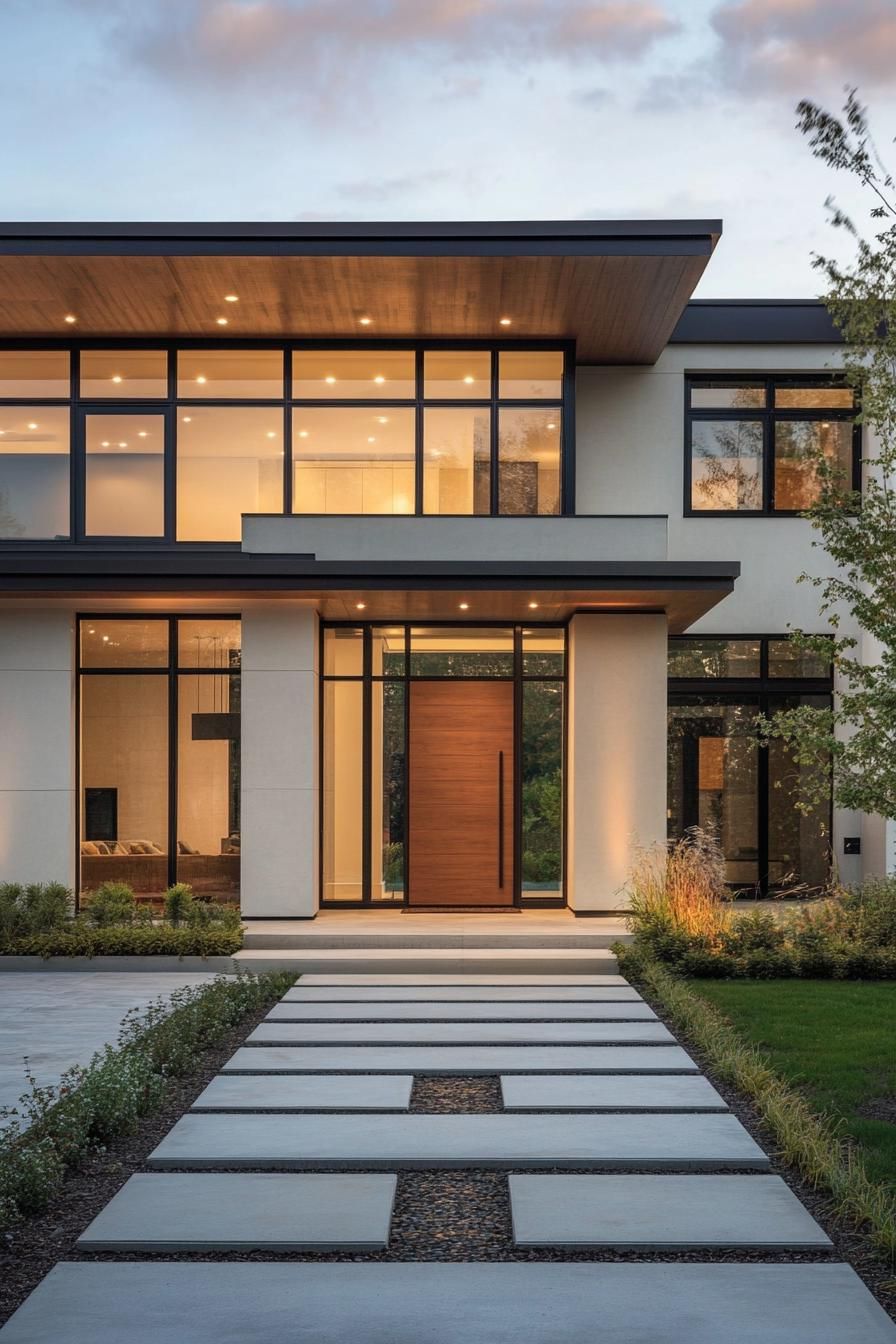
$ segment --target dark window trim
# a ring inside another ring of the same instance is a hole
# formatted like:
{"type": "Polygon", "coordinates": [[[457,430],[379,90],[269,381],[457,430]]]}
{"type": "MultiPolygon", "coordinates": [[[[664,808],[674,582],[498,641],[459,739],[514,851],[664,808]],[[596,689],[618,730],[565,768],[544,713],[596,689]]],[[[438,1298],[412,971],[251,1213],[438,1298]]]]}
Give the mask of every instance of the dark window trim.
{"type": "MultiPolygon", "coordinates": [[[[702,704],[755,706],[755,713],[765,715],[785,701],[807,696],[826,698],[833,703],[833,669],[823,677],[774,677],[769,675],[768,650],[770,641],[787,639],[786,633],[770,633],[711,634],[674,636],[674,640],[700,643],[707,639],[728,640],[758,640],[760,644],[760,675],[754,678],[732,677],[668,677],[667,708],[702,704]]],[[[765,896],[780,889],[769,883],[768,823],[769,795],[768,747],[759,742],[757,749],[757,883],[748,889],[765,896]]],[[[827,835],[827,859],[832,859],[834,806],[832,794],[825,816],[827,835]]],[[[740,892],[749,890],[741,883],[730,883],[731,889],[740,892]]]]}
{"type": "Polygon", "coordinates": [[[0,340],[0,350],[67,350],[71,356],[69,397],[44,398],[0,398],[0,406],[69,406],[71,415],[70,456],[70,530],[68,538],[26,539],[0,538],[0,550],[35,545],[58,546],[125,542],[130,546],[152,543],[172,548],[209,545],[239,547],[240,542],[177,541],[177,443],[178,407],[283,409],[283,510],[275,516],[304,516],[293,512],[294,467],[292,421],[297,408],[406,408],[415,410],[415,498],[413,515],[381,514],[374,517],[445,516],[423,513],[423,409],[478,407],[491,409],[491,487],[490,514],[481,516],[529,516],[498,513],[498,417],[500,408],[558,410],[560,418],[560,517],[575,514],[575,443],[574,439],[575,341],[551,339],[463,340],[454,339],[315,339],[231,338],[75,339],[0,340]],[[115,413],[132,409],[168,416],[164,475],[166,532],[164,538],[84,537],[85,497],[83,423],[85,409],[115,413]],[[297,398],[292,395],[293,354],[302,350],[407,351],[414,354],[416,387],[414,397],[365,400],[356,398],[297,398]],[[257,398],[177,397],[177,351],[198,349],[219,352],[272,349],[284,352],[281,396],[257,398]],[[167,395],[159,398],[80,397],[80,350],[166,350],[168,367],[167,395]],[[424,397],[423,355],[428,350],[484,350],[492,353],[490,397],[465,400],[424,397]],[[559,351],[564,357],[559,397],[542,399],[498,397],[498,354],[502,351],[559,351]]]}
{"type": "Polygon", "coordinates": [[[75,766],[75,912],[79,912],[81,893],[81,831],[84,806],[82,796],[81,695],[82,677],[103,676],[154,676],[168,679],[167,710],[168,714],[167,755],[167,886],[177,882],[178,758],[178,696],[180,676],[226,676],[237,678],[241,676],[242,668],[200,668],[180,663],[177,633],[178,623],[201,620],[242,621],[241,613],[227,612],[90,612],[75,612],[75,721],[77,728],[77,744],[75,766]],[[151,621],[166,622],[168,627],[168,664],[149,667],[84,667],[81,660],[81,625],[87,621],[110,622],[151,621]]]}
{"type": "Polygon", "coordinates": [[[567,905],[568,751],[568,708],[569,696],[568,621],[538,621],[438,620],[355,621],[347,620],[319,621],[319,664],[321,685],[329,681],[362,684],[363,739],[362,746],[362,845],[362,896],[360,900],[326,900],[324,896],[324,805],[325,695],[320,693],[318,711],[318,785],[321,802],[318,819],[318,850],[320,857],[318,880],[319,908],[333,910],[414,908],[410,900],[409,826],[410,686],[415,682],[459,680],[456,676],[416,676],[411,674],[411,629],[416,628],[472,628],[506,630],[513,635],[513,671],[500,676],[463,677],[463,681],[512,682],[514,686],[514,720],[515,742],[513,814],[515,826],[514,845],[513,908],[563,908],[567,905]],[[563,765],[561,816],[561,858],[562,882],[560,898],[526,896],[522,890],[522,686],[530,681],[560,683],[563,687],[562,751],[563,765]],[[373,900],[371,885],[372,831],[371,825],[372,787],[372,685],[377,682],[404,685],[404,892],[402,901],[373,900]],[[523,629],[563,630],[564,636],[564,667],[562,676],[523,674],[523,629]],[[338,628],[362,630],[362,672],[349,674],[325,673],[325,631],[338,628]],[[372,632],[385,626],[404,629],[404,672],[394,675],[372,674],[372,632]]]}
{"type": "Polygon", "coordinates": [[[779,374],[775,373],[725,370],[717,371],[685,371],[684,402],[684,483],[683,516],[687,518],[731,518],[802,517],[803,511],[774,508],[774,485],[775,451],[774,427],[777,420],[804,420],[808,422],[839,420],[853,422],[851,489],[861,490],[862,458],[862,426],[854,421],[861,410],[858,400],[852,410],[837,408],[775,408],[774,403],[774,387],[809,387],[820,383],[847,386],[844,380],[829,371],[779,374]],[[697,421],[759,421],[762,426],[763,445],[762,464],[762,508],[754,510],[697,509],[692,506],[692,425],[697,421]],[[694,387],[724,381],[736,386],[743,383],[764,384],[766,397],[766,406],[753,408],[691,408],[691,392],[694,387]]]}

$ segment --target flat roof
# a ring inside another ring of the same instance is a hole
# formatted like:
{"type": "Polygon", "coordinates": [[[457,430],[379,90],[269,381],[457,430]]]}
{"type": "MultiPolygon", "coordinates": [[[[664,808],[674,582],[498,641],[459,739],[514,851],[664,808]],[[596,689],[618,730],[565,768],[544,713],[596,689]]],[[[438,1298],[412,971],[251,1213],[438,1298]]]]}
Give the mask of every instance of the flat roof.
{"type": "Polygon", "coordinates": [[[836,345],[844,343],[844,337],[833,321],[822,300],[815,299],[714,299],[710,300],[691,300],[686,306],[670,337],[670,344],[811,344],[836,345]]]}
{"type": "Polygon", "coordinates": [[[570,221],[399,223],[0,223],[0,338],[72,336],[132,338],[172,336],[222,338],[216,318],[227,315],[227,338],[338,338],[559,339],[576,341],[579,360],[591,363],[653,363],[666,345],[723,231],[720,220],[570,221]],[[240,296],[222,312],[228,292],[240,296]]]}

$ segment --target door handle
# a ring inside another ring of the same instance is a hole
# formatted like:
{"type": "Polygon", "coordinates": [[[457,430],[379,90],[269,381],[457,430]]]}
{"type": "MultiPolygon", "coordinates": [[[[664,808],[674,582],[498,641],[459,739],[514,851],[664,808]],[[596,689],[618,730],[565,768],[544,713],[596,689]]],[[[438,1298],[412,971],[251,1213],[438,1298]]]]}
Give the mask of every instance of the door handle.
{"type": "Polygon", "coordinates": [[[499,750],[498,755],[498,888],[503,890],[504,884],[504,752],[499,750]]]}

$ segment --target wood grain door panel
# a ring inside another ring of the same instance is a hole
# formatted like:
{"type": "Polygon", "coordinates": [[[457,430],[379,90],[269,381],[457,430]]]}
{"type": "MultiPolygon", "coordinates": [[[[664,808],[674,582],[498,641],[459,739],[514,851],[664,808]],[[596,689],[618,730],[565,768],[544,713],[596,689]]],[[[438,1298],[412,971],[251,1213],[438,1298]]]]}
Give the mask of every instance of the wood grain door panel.
{"type": "Polygon", "coordinates": [[[447,906],[512,905],[514,897],[514,818],[513,795],[514,765],[514,687],[510,681],[455,681],[410,683],[409,796],[409,904],[447,906]]]}

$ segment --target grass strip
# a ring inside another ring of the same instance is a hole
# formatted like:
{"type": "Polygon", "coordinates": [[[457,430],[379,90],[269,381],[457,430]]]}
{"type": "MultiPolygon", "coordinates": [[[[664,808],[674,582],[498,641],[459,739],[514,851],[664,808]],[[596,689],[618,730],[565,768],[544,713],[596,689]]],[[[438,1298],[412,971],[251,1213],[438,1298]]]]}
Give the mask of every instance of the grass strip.
{"type": "Polygon", "coordinates": [[[842,1135],[843,1122],[815,1112],[801,1093],[777,1073],[765,1055],[742,1037],[729,1021],[674,974],[655,961],[634,955],[620,944],[615,949],[623,975],[649,992],[664,1009],[670,1021],[702,1051],[716,1075],[746,1095],[775,1136],[782,1159],[796,1169],[813,1187],[824,1189],[831,1197],[837,1215],[861,1230],[892,1271],[896,1268],[896,1200],[888,1189],[870,1178],[859,1150],[842,1135]]]}
{"type": "Polygon", "coordinates": [[[29,1089],[20,1102],[0,1140],[0,1234],[27,1215],[42,1212],[59,1193],[67,1171],[78,1168],[88,1154],[114,1138],[134,1132],[142,1118],[161,1108],[171,1080],[195,1072],[203,1052],[222,1043],[240,1022],[276,1002],[295,981],[295,972],[271,972],[258,975],[219,976],[206,985],[184,987],[125,1017],[117,1047],[109,1046],[96,1054],[88,1065],[68,1069],[57,1086],[41,1087],[25,1067],[29,1089]]]}

